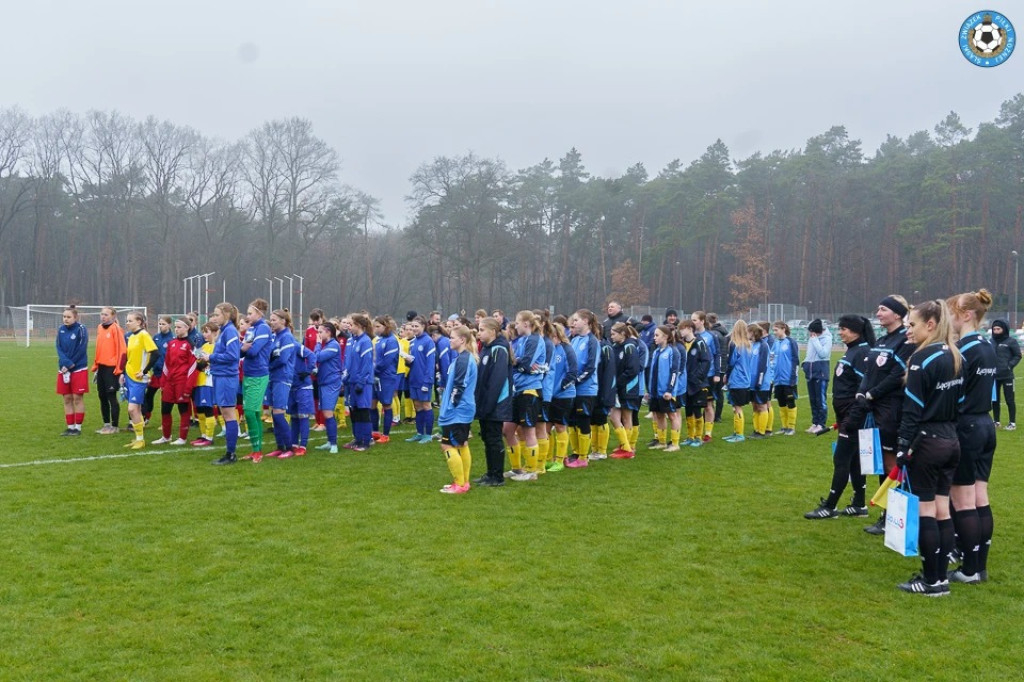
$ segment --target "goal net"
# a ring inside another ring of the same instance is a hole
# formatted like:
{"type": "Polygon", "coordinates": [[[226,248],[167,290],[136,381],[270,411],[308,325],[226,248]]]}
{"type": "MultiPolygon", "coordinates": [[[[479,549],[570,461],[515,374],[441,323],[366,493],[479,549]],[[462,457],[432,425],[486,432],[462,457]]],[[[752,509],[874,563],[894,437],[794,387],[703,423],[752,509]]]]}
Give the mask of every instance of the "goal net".
{"type": "MultiPolygon", "coordinates": [[[[9,311],[16,341],[28,347],[33,343],[53,342],[59,328],[63,323],[63,311],[68,307],[64,305],[47,305],[31,304],[24,306],[9,306],[9,311]]],[[[76,305],[80,321],[93,337],[100,322],[100,313],[106,306],[96,306],[76,305]]],[[[112,306],[117,312],[117,316],[120,326],[125,327],[128,313],[139,312],[146,316],[147,310],[146,306],[112,306]]]]}

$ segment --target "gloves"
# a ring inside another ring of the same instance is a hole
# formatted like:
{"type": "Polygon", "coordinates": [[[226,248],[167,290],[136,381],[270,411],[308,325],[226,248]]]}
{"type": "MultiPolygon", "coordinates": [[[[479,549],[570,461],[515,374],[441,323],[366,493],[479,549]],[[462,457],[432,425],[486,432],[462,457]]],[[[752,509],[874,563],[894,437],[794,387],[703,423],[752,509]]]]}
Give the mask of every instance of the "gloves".
{"type": "Polygon", "coordinates": [[[271,357],[273,358],[277,358],[280,356],[281,350],[282,349],[276,348],[278,349],[274,349],[271,353],[271,357]]]}
{"type": "Polygon", "coordinates": [[[911,443],[907,440],[903,438],[899,438],[897,446],[897,452],[896,456],[897,466],[903,467],[913,461],[913,455],[911,449],[911,443]]]}

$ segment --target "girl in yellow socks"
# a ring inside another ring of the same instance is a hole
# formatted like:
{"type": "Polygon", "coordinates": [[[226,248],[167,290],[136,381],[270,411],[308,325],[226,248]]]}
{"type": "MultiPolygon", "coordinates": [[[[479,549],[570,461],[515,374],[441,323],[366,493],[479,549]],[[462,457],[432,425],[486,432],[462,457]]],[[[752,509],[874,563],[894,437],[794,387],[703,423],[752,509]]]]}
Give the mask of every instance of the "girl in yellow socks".
{"type": "Polygon", "coordinates": [[[600,345],[598,340],[600,329],[595,315],[587,309],[580,309],[569,320],[573,334],[570,345],[575,353],[578,365],[578,374],[576,380],[576,395],[573,404],[569,435],[573,452],[564,465],[569,468],[586,468],[589,464],[589,454],[591,442],[591,417],[594,410],[598,392],[598,369],[600,358],[600,345]]]}
{"type": "Polygon", "coordinates": [[[547,412],[552,428],[548,440],[553,440],[553,461],[546,463],[546,470],[550,472],[563,471],[568,453],[569,443],[569,434],[567,429],[572,413],[573,401],[576,395],[576,381],[578,369],[575,353],[565,334],[564,327],[559,323],[553,323],[551,341],[554,345],[550,373],[552,389],[552,400],[547,412]]]}
{"type": "Polygon", "coordinates": [[[774,353],[775,359],[774,394],[779,406],[779,411],[781,418],[781,429],[776,433],[789,436],[795,435],[795,429],[797,417],[797,409],[796,405],[799,355],[797,344],[791,339],[789,325],[782,321],[778,321],[773,324],[772,330],[775,338],[774,353]]]}
{"type": "Polygon", "coordinates": [[[447,494],[464,494],[470,489],[471,452],[468,443],[470,435],[470,426],[475,416],[476,408],[475,396],[477,380],[477,368],[476,339],[473,331],[462,326],[453,333],[450,340],[450,348],[458,354],[454,362],[449,366],[439,412],[439,425],[441,429],[441,448],[453,478],[453,483],[442,487],[441,492],[447,494]]]}
{"type": "Polygon", "coordinates": [[[126,323],[129,334],[126,355],[127,359],[124,371],[121,376],[121,384],[128,392],[128,413],[135,435],[134,440],[125,446],[134,449],[145,448],[144,431],[144,423],[142,409],[150,373],[156,365],[159,358],[156,345],[146,328],[146,319],[141,313],[133,312],[128,314],[126,323]]]}
{"type": "Polygon", "coordinates": [[[633,459],[634,451],[630,438],[634,410],[638,409],[640,400],[640,382],[642,370],[642,360],[638,349],[636,332],[633,328],[623,322],[617,322],[611,327],[610,334],[615,361],[616,373],[615,383],[616,387],[616,406],[611,410],[610,419],[619,443],[618,448],[610,455],[613,459],[633,459]]]}
{"type": "Polygon", "coordinates": [[[737,320],[730,335],[730,343],[725,383],[729,391],[729,401],[733,408],[733,418],[734,434],[723,439],[731,443],[744,441],[744,407],[751,401],[751,388],[756,377],[752,375],[752,371],[756,371],[756,357],[753,352],[747,325],[743,320],[737,320]]]}

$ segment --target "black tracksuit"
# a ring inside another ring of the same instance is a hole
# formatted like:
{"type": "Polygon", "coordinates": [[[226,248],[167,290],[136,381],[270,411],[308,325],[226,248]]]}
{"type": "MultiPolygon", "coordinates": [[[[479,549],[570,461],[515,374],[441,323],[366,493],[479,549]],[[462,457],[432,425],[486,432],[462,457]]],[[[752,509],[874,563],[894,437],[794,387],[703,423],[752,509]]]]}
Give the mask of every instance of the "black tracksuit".
{"type": "Polygon", "coordinates": [[[484,445],[487,464],[487,477],[502,482],[505,453],[502,441],[502,430],[504,422],[512,421],[512,365],[510,348],[507,340],[502,336],[498,336],[495,340],[481,349],[480,366],[475,394],[476,404],[476,417],[480,423],[480,434],[484,445]]]}

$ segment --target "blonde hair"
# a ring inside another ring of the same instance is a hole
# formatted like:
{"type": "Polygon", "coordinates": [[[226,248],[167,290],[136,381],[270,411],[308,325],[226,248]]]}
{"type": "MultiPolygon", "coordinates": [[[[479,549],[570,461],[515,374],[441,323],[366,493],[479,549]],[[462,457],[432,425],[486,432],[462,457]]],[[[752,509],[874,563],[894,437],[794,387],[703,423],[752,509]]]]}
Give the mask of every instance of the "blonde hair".
{"type": "Polygon", "coordinates": [[[915,315],[920,321],[935,321],[935,328],[926,339],[917,341],[918,350],[932,343],[942,343],[948,347],[953,357],[954,363],[954,375],[961,373],[962,357],[956,345],[951,320],[951,312],[945,301],[937,299],[925,302],[916,306],[910,311],[909,315],[915,315]]]}
{"type": "Polygon", "coordinates": [[[987,289],[983,288],[975,292],[968,292],[947,298],[947,304],[952,312],[958,315],[963,312],[969,311],[974,313],[976,322],[980,324],[993,302],[990,292],[987,289]]]}
{"type": "Polygon", "coordinates": [[[452,332],[452,336],[461,338],[466,344],[466,348],[471,355],[475,362],[479,362],[479,359],[477,351],[476,334],[471,328],[463,326],[456,329],[452,332]]]}
{"type": "Polygon", "coordinates": [[[748,334],[748,325],[741,319],[734,323],[730,336],[731,343],[738,349],[746,351],[750,351],[752,347],[748,334]]]}

